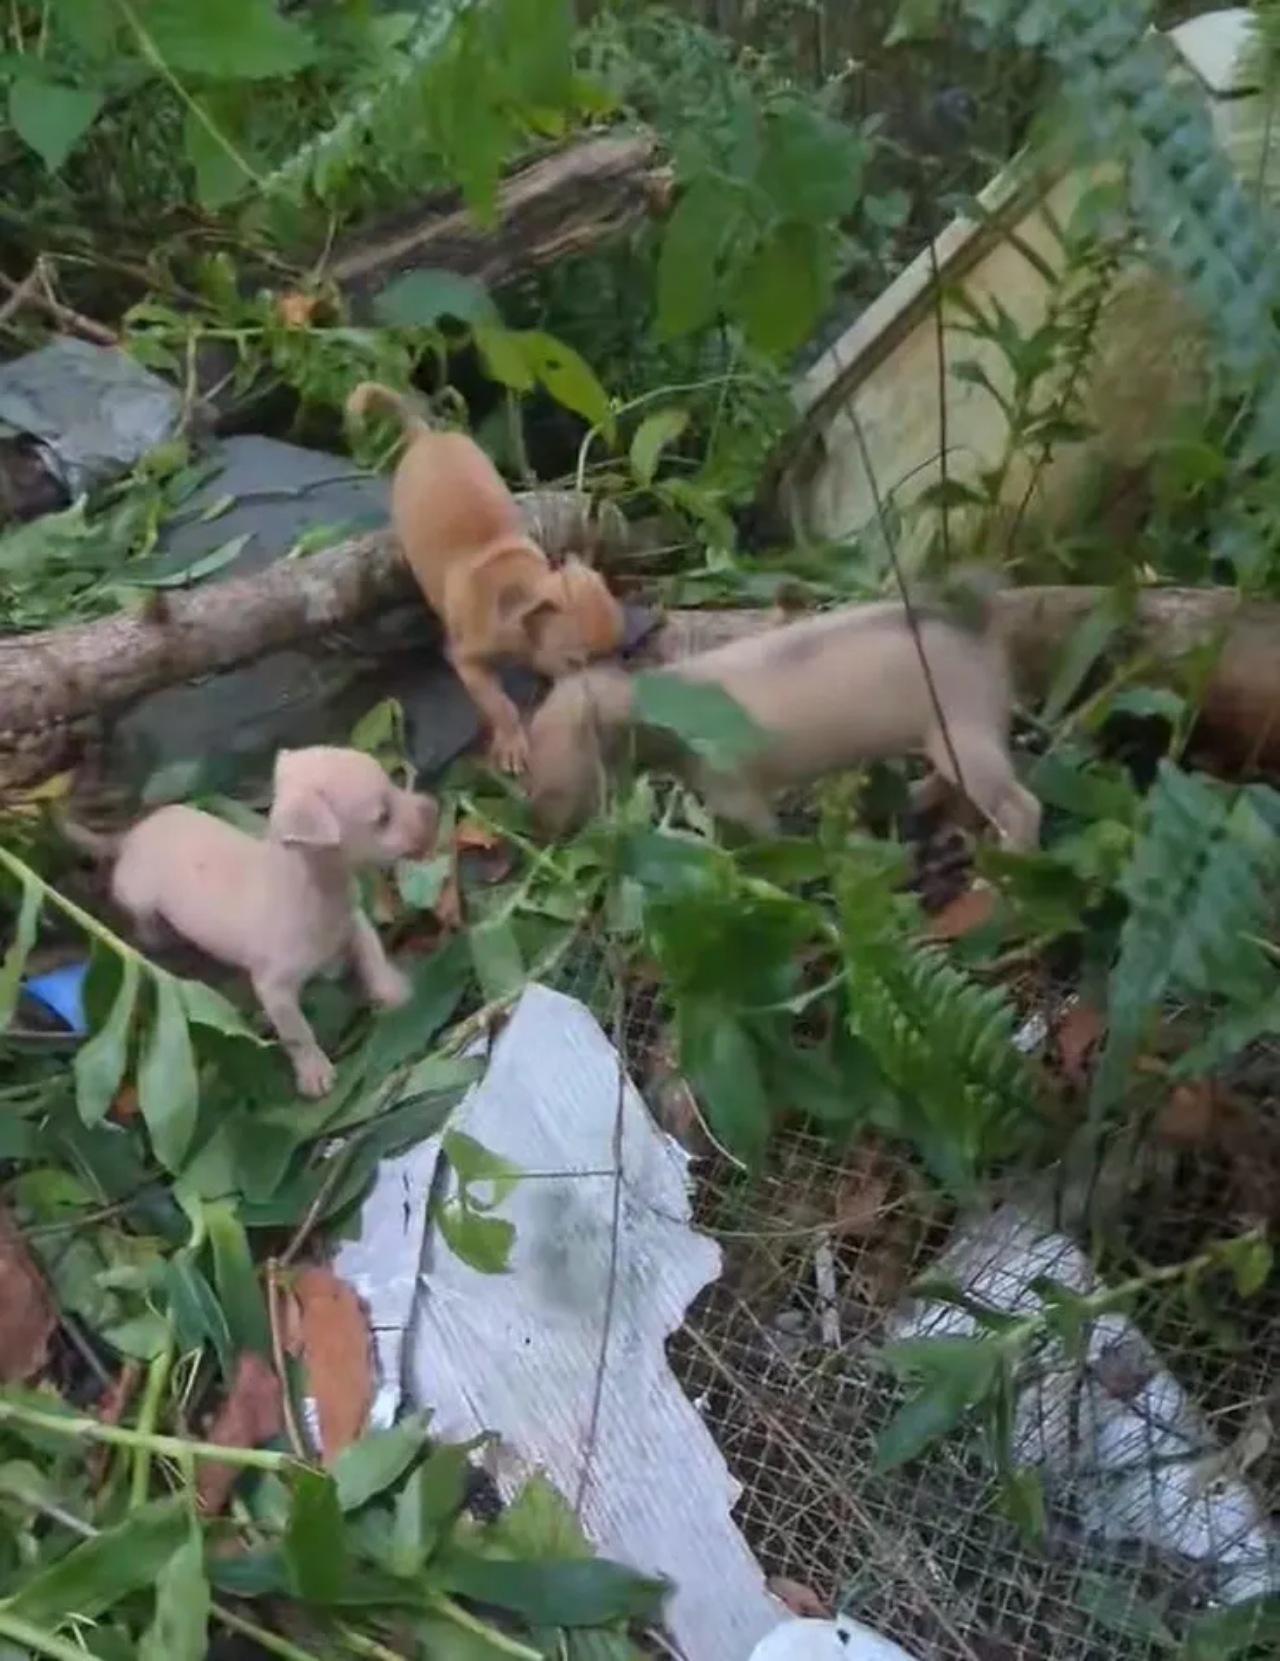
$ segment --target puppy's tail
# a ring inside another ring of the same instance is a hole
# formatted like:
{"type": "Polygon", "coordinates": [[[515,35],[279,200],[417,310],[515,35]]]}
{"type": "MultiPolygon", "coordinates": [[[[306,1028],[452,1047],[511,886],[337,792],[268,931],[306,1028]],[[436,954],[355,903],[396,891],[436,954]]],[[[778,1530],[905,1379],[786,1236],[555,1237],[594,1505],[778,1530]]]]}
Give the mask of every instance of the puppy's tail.
{"type": "Polygon", "coordinates": [[[1004,587],[1000,573],[993,567],[975,562],[958,564],[939,580],[936,589],[936,601],[959,627],[983,637],[993,631],[997,618],[997,600],[1004,587]]]}
{"type": "Polygon", "coordinates": [[[99,865],[113,862],[118,855],[123,841],[123,835],[98,832],[77,822],[62,804],[53,806],[51,815],[53,823],[66,843],[99,865]]]}
{"type": "Polygon", "coordinates": [[[419,434],[431,431],[430,424],[404,395],[380,383],[368,381],[357,384],[346,400],[346,412],[354,418],[364,418],[373,413],[380,413],[391,416],[400,426],[405,437],[411,439],[419,434]]]}

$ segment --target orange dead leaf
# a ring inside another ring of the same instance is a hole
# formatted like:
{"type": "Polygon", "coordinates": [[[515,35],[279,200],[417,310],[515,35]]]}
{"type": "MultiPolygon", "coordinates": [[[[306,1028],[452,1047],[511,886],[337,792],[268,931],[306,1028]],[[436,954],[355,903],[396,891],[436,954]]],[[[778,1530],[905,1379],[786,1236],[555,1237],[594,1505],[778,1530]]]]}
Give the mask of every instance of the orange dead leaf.
{"type": "MultiPolygon", "coordinates": [[[[208,1431],[206,1439],[217,1446],[233,1448],[252,1448],[277,1436],[283,1428],[280,1382],[270,1364],[256,1352],[246,1351],[239,1356],[230,1387],[208,1431]]],[[[214,1515],[223,1509],[240,1473],[236,1467],[206,1460],[198,1463],[196,1486],[198,1504],[203,1511],[214,1515]]]]}
{"type": "Polygon", "coordinates": [[[1094,1006],[1078,998],[1067,1010],[1057,1024],[1055,1031],[1056,1048],[1062,1073],[1068,1082],[1079,1089],[1087,1086],[1089,1079],[1089,1068],[1093,1053],[1104,1032],[1104,1017],[1094,1006]]]}
{"type": "Polygon", "coordinates": [[[276,311],[280,321],[290,328],[306,328],[312,323],[319,301],[317,297],[294,291],[276,296],[276,311]]]}
{"type": "Polygon", "coordinates": [[[926,932],[929,938],[940,941],[954,941],[986,924],[994,914],[997,896],[994,888],[973,886],[963,892],[930,919],[926,932]]]}
{"type": "Polygon", "coordinates": [[[317,1265],[304,1270],[295,1278],[294,1291],[300,1312],[302,1352],[309,1390],[316,1403],[321,1451],[326,1464],[363,1433],[374,1398],[374,1386],[371,1337],[364,1309],[354,1290],[327,1267],[317,1265]]]}
{"type": "Polygon", "coordinates": [[[454,833],[454,847],[457,852],[472,850],[493,851],[501,845],[501,839],[497,832],[475,821],[463,820],[457,824],[454,833]]]}
{"type": "Polygon", "coordinates": [[[448,933],[456,933],[463,927],[461,892],[455,860],[448,876],[441,888],[433,910],[434,915],[443,930],[448,933]]]}
{"type": "Polygon", "coordinates": [[[829,1619],[831,1611],[826,1602],[808,1585],[788,1578],[774,1576],[766,1581],[768,1591],[784,1605],[795,1616],[803,1618],[829,1619]]]}
{"type": "Polygon", "coordinates": [[[117,1124],[126,1125],[136,1119],[140,1111],[137,1092],[132,1084],[126,1083],[121,1085],[109,1108],[109,1117],[117,1124]]]}
{"type": "Polygon", "coordinates": [[[0,1383],[24,1383],[40,1372],[47,1360],[49,1339],[57,1322],[57,1311],[44,1279],[30,1254],[22,1234],[6,1209],[0,1206],[0,1307],[4,1316],[0,1328],[0,1383]]]}
{"type": "Polygon", "coordinates": [[[888,1208],[890,1185],[884,1173],[876,1171],[872,1165],[861,1163],[845,1174],[836,1195],[834,1229],[839,1234],[860,1236],[872,1233],[888,1208]]]}
{"type": "Polygon", "coordinates": [[[1178,1146],[1200,1146],[1209,1140],[1217,1121],[1220,1102],[1219,1093],[1213,1084],[1205,1079],[1177,1083],[1172,1089],[1156,1121],[1155,1130],[1157,1138],[1166,1144],[1178,1146]]]}

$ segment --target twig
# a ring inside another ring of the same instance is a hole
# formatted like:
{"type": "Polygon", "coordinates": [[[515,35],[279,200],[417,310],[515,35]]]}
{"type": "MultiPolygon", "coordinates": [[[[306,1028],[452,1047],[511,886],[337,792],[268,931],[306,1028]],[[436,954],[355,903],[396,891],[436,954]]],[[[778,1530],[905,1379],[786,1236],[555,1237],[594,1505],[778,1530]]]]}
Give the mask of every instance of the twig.
{"type": "Polygon", "coordinates": [[[281,1300],[287,1293],[280,1283],[281,1264],[275,1259],[269,1259],[267,1266],[267,1288],[268,1310],[273,1360],[280,1384],[282,1411],[290,1444],[297,1458],[306,1464],[312,1454],[305,1442],[298,1424],[286,1364],[281,1321],[281,1300]]]}
{"type": "Polygon", "coordinates": [[[15,283],[5,275],[1,278],[9,290],[9,296],[0,306],[0,327],[6,325],[36,294],[41,278],[41,259],[37,260],[28,273],[20,282],[15,283]]]}
{"type": "Polygon", "coordinates": [[[351,1158],[362,1137],[358,1131],[331,1157],[330,1166],[285,1251],[278,1260],[278,1267],[285,1270],[291,1267],[309,1240],[338,1183],[347,1170],[351,1158]]]}
{"type": "Polygon", "coordinates": [[[9,298],[0,309],[0,322],[6,321],[24,305],[29,304],[44,312],[61,327],[101,345],[114,347],[118,344],[118,336],[106,326],[66,305],[55,294],[42,255],[26,277],[18,282],[0,272],[0,285],[8,291],[9,298]]]}

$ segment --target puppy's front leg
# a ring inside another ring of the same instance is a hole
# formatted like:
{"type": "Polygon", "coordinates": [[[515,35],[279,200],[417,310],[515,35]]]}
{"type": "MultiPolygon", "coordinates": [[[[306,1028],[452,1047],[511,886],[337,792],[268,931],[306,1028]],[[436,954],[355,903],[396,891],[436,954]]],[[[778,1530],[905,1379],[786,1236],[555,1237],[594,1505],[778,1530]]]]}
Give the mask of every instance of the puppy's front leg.
{"type": "Polygon", "coordinates": [[[373,1002],[385,1008],[401,1007],[408,999],[412,990],[408,980],[389,960],[376,929],[364,913],[357,911],[353,917],[350,954],[360,981],[373,1002]]]}
{"type": "Polygon", "coordinates": [[[455,671],[491,729],[491,756],[498,767],[514,775],[528,769],[529,743],[519,711],[503,690],[494,672],[487,662],[459,651],[448,655],[455,671]]]}
{"type": "Polygon", "coordinates": [[[251,976],[254,991],[264,1012],[290,1057],[298,1090],[303,1095],[314,1098],[325,1096],[333,1087],[335,1072],[333,1064],[321,1048],[299,1004],[299,987],[294,981],[282,979],[268,971],[258,971],[251,976]]]}

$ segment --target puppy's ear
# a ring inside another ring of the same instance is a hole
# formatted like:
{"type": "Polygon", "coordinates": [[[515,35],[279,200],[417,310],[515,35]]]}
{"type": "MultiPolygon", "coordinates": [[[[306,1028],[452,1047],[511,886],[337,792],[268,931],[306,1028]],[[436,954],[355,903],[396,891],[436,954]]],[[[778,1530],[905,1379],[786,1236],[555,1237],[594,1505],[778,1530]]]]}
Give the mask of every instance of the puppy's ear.
{"type": "Polygon", "coordinates": [[[530,636],[536,632],[539,622],[548,615],[559,609],[556,599],[541,586],[535,588],[525,584],[507,584],[500,588],[495,599],[495,609],[503,626],[513,627],[530,636]]]}
{"type": "Polygon", "coordinates": [[[331,849],[341,845],[341,828],[330,804],[313,785],[291,777],[286,758],[290,752],[282,752],[277,759],[274,797],[268,819],[268,834],[283,845],[317,849],[331,849]]]}

